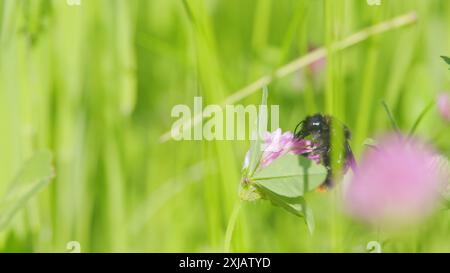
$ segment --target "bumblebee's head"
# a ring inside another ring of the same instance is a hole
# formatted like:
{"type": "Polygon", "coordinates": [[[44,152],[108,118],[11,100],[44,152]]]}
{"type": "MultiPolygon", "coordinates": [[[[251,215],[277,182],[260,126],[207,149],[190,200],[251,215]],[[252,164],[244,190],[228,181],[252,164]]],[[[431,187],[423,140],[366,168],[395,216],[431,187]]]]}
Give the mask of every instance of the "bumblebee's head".
{"type": "Polygon", "coordinates": [[[328,120],[325,115],[319,114],[315,114],[307,117],[297,125],[294,132],[296,137],[302,139],[311,138],[312,140],[316,140],[322,136],[323,134],[328,132],[328,120]]]}

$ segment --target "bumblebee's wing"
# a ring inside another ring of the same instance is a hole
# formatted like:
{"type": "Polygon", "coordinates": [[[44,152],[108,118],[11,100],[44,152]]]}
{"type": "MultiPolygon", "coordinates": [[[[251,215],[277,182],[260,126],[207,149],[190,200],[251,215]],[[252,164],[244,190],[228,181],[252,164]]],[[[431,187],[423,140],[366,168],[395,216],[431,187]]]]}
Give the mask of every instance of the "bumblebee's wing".
{"type": "Polygon", "coordinates": [[[345,143],[345,152],[346,150],[344,171],[345,173],[348,169],[350,167],[354,173],[356,171],[357,165],[355,158],[349,143],[347,140],[345,143]]]}

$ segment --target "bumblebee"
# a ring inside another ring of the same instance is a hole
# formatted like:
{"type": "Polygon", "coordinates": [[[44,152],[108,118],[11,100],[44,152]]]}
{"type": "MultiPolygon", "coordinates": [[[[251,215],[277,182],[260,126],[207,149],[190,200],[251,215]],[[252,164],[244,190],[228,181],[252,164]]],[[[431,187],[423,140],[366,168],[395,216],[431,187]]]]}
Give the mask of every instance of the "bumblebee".
{"type": "Polygon", "coordinates": [[[334,185],[333,178],[333,171],[331,165],[331,154],[332,156],[331,138],[337,135],[337,130],[342,130],[343,136],[343,142],[341,147],[339,147],[338,162],[341,163],[344,159],[344,174],[348,169],[350,167],[355,169],[356,163],[349,142],[351,138],[351,133],[348,127],[344,124],[331,116],[322,114],[313,114],[315,115],[308,116],[297,125],[294,131],[295,137],[299,139],[306,139],[311,141],[313,148],[311,152],[303,155],[309,158],[315,157],[320,163],[326,167],[327,171],[327,176],[324,182],[321,186],[319,190],[326,190],[330,188],[334,185]]]}

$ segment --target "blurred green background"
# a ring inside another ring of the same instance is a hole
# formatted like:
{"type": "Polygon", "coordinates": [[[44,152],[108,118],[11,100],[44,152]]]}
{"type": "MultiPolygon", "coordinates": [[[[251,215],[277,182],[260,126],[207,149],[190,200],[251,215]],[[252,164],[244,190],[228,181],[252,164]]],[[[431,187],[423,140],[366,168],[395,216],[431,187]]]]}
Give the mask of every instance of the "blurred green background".
{"type": "MultiPolygon", "coordinates": [[[[363,0],[122,0],[81,0],[80,5],[66,0],[0,0],[0,197],[25,161],[37,150],[47,149],[53,152],[56,177],[16,215],[8,227],[0,232],[0,252],[64,252],[68,241],[79,241],[83,252],[179,252],[224,251],[225,231],[237,196],[241,166],[250,141],[161,141],[160,136],[169,130],[175,120],[170,114],[175,104],[193,105],[193,96],[202,96],[205,104],[220,104],[239,89],[308,53],[312,48],[325,47],[365,28],[413,11],[417,13],[417,22],[372,36],[353,46],[328,54],[326,67],[319,71],[306,67],[269,83],[269,104],[280,104],[280,127],[291,131],[305,115],[317,112],[331,113],[346,123],[353,132],[352,145],[358,159],[364,149],[363,141],[391,129],[380,101],[385,100],[403,130],[408,131],[423,109],[442,91],[450,89],[450,72],[439,56],[450,55],[450,0],[381,0],[381,6],[371,6],[363,0]]],[[[384,251],[428,252],[450,251],[450,211],[439,211],[423,224],[397,234],[386,234],[358,224],[340,212],[337,189],[333,192],[308,195],[316,220],[315,234],[309,234],[303,220],[265,202],[243,204],[231,242],[231,250],[239,252],[322,252],[335,251],[364,252],[368,241],[379,240],[384,251]]],[[[448,157],[450,149],[449,128],[433,107],[418,127],[417,134],[448,157]]],[[[259,91],[238,100],[239,104],[259,104],[261,95],[259,91]]]]}

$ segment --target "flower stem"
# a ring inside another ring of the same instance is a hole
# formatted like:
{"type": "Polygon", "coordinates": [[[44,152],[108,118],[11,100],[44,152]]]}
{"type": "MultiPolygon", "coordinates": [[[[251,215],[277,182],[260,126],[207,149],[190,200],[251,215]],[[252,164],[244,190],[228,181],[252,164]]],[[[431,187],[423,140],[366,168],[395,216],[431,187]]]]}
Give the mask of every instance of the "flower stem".
{"type": "Polygon", "coordinates": [[[235,204],[229,220],[228,223],[225,235],[224,246],[224,252],[229,253],[231,249],[231,241],[233,233],[239,214],[241,206],[241,204],[240,200],[237,200],[235,204]]]}

